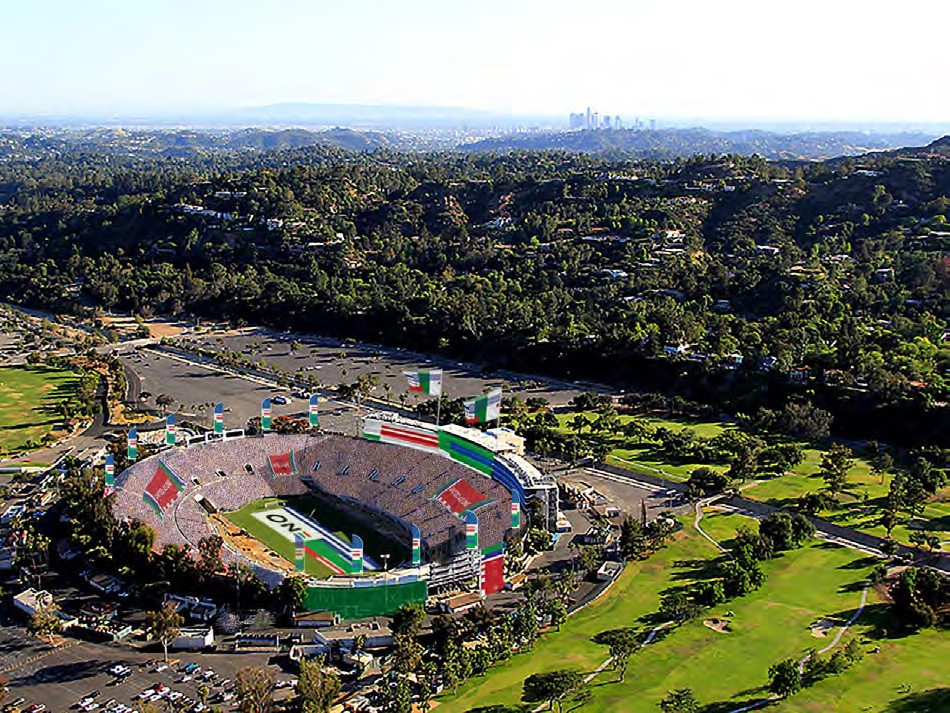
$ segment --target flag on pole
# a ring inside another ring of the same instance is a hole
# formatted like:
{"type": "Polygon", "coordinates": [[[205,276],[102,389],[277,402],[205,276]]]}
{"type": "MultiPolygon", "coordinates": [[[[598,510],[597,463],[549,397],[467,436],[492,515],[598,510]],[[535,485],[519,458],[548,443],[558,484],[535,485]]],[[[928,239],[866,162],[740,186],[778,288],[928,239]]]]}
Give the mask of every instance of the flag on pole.
{"type": "Polygon", "coordinates": [[[174,446],[176,443],[176,421],[175,414],[169,414],[166,419],[165,438],[166,445],[174,446]]]}
{"type": "Polygon", "coordinates": [[[107,496],[114,490],[115,480],[115,470],[114,457],[112,454],[108,454],[105,459],[104,471],[105,475],[105,491],[104,495],[107,496]]]}
{"type": "Polygon", "coordinates": [[[511,519],[511,527],[516,530],[520,528],[521,520],[521,508],[520,503],[515,499],[512,500],[511,519]]]}
{"type": "Polygon", "coordinates": [[[465,514],[466,545],[468,550],[477,550],[478,546],[478,520],[477,516],[474,512],[469,510],[465,514]]]}
{"type": "Polygon", "coordinates": [[[138,439],[137,428],[133,428],[128,432],[127,445],[127,457],[130,462],[134,462],[137,458],[138,439]]]}
{"type": "Polygon", "coordinates": [[[357,535],[353,535],[351,546],[351,574],[355,575],[359,575],[363,574],[363,540],[357,535]]]}
{"type": "Polygon", "coordinates": [[[421,562],[421,533],[419,529],[416,525],[412,524],[410,525],[412,540],[412,566],[419,566],[421,562]]]}
{"type": "Polygon", "coordinates": [[[272,414],[271,399],[268,397],[263,400],[261,406],[261,427],[263,431],[267,431],[271,430],[272,422],[271,416],[272,414]]]}
{"type": "Polygon", "coordinates": [[[305,572],[305,557],[306,553],[305,546],[305,542],[303,536],[299,533],[295,533],[294,537],[295,547],[295,563],[296,571],[301,572],[305,572]]]}
{"type": "Polygon", "coordinates": [[[217,435],[223,434],[224,428],[224,408],[222,402],[218,402],[214,408],[213,432],[217,435]]]}
{"type": "Polygon", "coordinates": [[[443,369],[434,369],[432,370],[404,371],[404,373],[408,380],[410,391],[419,392],[431,395],[440,396],[442,392],[442,387],[443,369]]]}
{"type": "Polygon", "coordinates": [[[319,427],[319,397],[316,393],[311,396],[309,402],[309,425],[312,427],[319,427]]]}
{"type": "Polygon", "coordinates": [[[501,406],[501,388],[496,388],[464,403],[465,413],[465,420],[467,424],[485,423],[499,418],[501,406]]]}

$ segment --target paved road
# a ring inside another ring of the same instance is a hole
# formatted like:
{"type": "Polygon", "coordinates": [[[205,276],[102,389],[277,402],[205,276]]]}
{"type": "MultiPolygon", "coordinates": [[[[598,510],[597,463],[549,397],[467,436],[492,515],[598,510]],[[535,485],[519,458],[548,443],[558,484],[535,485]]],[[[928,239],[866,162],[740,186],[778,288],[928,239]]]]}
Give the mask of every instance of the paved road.
{"type": "MultiPolygon", "coordinates": [[[[816,517],[809,517],[821,537],[846,547],[879,556],[885,556],[881,549],[883,538],[834,524],[816,517]]],[[[716,501],[716,505],[758,519],[766,517],[781,510],[774,506],[737,495],[720,497],[716,501]]],[[[593,471],[598,472],[602,471],[612,475],[645,485],[650,484],[665,487],[678,492],[685,492],[685,484],[664,480],[654,475],[601,464],[593,471]]],[[[942,552],[932,553],[922,553],[913,548],[901,545],[898,550],[898,554],[941,572],[950,575],[950,554],[942,552]]]]}

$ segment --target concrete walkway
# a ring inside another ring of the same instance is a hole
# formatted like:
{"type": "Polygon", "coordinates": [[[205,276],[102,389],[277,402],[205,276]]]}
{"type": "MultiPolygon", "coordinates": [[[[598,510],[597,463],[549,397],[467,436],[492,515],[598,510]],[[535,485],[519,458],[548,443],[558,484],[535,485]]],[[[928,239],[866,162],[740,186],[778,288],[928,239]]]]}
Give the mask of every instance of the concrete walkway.
{"type": "Polygon", "coordinates": [[[710,536],[701,528],[700,523],[704,514],[703,509],[704,505],[712,503],[716,499],[715,497],[697,502],[695,506],[695,515],[694,526],[698,533],[711,543],[731,560],[734,559],[730,551],[725,548],[717,541],[710,536]]]}

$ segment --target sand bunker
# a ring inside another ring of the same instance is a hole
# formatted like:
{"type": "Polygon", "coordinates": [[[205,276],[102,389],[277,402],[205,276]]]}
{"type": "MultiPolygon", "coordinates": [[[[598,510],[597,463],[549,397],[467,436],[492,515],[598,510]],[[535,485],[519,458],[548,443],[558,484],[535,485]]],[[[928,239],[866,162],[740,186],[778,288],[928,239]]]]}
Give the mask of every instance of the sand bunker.
{"type": "Polygon", "coordinates": [[[828,632],[836,626],[835,622],[826,619],[822,619],[810,626],[812,636],[818,638],[825,638],[828,632]]]}
{"type": "Polygon", "coordinates": [[[725,619],[720,619],[708,619],[703,621],[704,626],[718,633],[727,633],[731,632],[730,621],[725,619]]]}

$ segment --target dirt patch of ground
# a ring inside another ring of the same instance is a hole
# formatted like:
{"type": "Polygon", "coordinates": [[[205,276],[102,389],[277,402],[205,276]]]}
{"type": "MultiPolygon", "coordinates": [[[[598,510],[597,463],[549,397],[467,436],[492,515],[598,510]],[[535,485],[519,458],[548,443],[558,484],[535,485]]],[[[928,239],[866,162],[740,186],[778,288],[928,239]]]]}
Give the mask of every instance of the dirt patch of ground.
{"type": "Polygon", "coordinates": [[[238,527],[219,514],[210,515],[210,521],[217,534],[221,536],[228,548],[244,555],[250,559],[263,565],[270,569],[290,574],[296,572],[295,566],[275,552],[266,547],[259,541],[242,533],[242,529],[238,527]]]}
{"type": "Polygon", "coordinates": [[[703,621],[704,626],[718,633],[728,633],[732,632],[730,620],[715,618],[713,619],[708,619],[703,621]]]}
{"type": "Polygon", "coordinates": [[[827,619],[821,619],[810,626],[812,636],[816,638],[825,638],[830,630],[831,630],[837,626],[835,622],[827,619]]]}
{"type": "Polygon", "coordinates": [[[178,324],[162,322],[151,322],[147,324],[151,337],[155,338],[170,337],[174,337],[180,335],[185,329],[178,324]]]}

